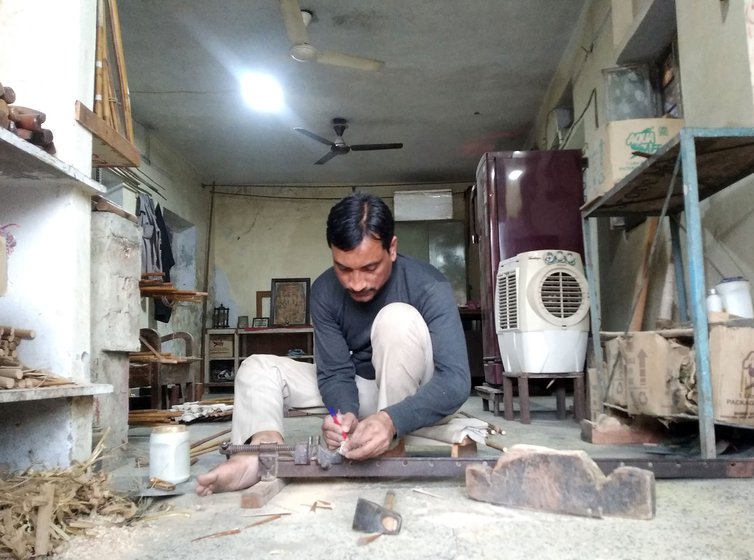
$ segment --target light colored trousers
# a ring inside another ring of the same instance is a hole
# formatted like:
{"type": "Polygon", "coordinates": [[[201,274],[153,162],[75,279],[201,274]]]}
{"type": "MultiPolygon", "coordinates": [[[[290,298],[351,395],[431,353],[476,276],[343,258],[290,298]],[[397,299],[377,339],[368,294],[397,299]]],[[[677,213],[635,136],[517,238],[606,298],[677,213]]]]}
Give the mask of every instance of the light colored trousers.
{"type": "MultiPolygon", "coordinates": [[[[376,374],[376,380],[368,380],[356,376],[360,405],[359,416],[364,417],[416,393],[420,386],[431,379],[434,369],[432,346],[428,328],[419,312],[412,306],[402,303],[393,303],[384,307],[377,315],[371,328],[372,361],[376,374]]],[[[274,431],[283,434],[283,420],[284,408],[324,407],[317,383],[315,365],[285,357],[269,355],[251,355],[243,361],[236,375],[234,407],[232,425],[232,441],[237,444],[242,443],[254,434],[263,431],[274,431]]]]}

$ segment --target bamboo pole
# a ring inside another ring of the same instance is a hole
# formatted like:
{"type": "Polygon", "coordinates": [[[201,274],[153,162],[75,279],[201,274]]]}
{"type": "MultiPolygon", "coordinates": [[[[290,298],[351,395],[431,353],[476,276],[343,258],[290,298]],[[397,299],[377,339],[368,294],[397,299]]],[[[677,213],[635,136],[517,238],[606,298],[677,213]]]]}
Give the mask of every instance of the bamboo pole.
{"type": "Polygon", "coordinates": [[[129,141],[133,143],[133,128],[131,112],[130,95],[126,70],[125,60],[120,25],[119,15],[116,0],[108,0],[110,11],[110,15],[115,53],[115,59],[117,68],[122,99],[123,117],[125,127],[126,137],[129,141]]]}
{"type": "Polygon", "coordinates": [[[191,444],[191,448],[197,447],[214,440],[218,438],[231,432],[231,429],[226,429],[209,436],[208,436],[197,441],[191,444]]]}
{"type": "Polygon", "coordinates": [[[106,54],[106,46],[105,9],[104,0],[97,0],[97,7],[96,49],[95,74],[95,84],[94,113],[101,118],[105,119],[104,106],[104,100],[105,90],[103,78],[103,64],[106,54]]]}

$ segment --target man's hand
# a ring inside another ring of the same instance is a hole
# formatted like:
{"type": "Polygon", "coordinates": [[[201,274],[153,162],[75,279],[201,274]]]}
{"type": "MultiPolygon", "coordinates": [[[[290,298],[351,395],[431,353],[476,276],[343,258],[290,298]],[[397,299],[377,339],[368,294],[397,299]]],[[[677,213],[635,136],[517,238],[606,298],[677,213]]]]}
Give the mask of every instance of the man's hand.
{"type": "Polygon", "coordinates": [[[360,422],[353,413],[348,413],[344,414],[338,413],[337,415],[340,425],[336,424],[333,418],[329,415],[325,417],[321,428],[322,434],[326,444],[329,449],[337,449],[343,440],[343,433],[350,434],[360,422]]]}
{"type": "Polygon", "coordinates": [[[384,411],[380,411],[361,420],[350,435],[344,447],[346,459],[362,460],[379,456],[388,450],[396,432],[391,417],[384,411]]]}

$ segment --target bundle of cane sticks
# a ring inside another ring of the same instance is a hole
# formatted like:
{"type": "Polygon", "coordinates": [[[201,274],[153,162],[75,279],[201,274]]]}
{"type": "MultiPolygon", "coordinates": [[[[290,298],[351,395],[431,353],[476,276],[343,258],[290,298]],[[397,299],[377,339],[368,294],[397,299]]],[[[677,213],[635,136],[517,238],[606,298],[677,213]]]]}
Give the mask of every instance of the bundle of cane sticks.
{"type": "Polygon", "coordinates": [[[190,458],[193,459],[198,457],[201,455],[218,451],[220,444],[230,439],[228,435],[231,431],[230,429],[226,429],[192,443],[190,444],[190,458]]]}
{"type": "Polygon", "coordinates": [[[22,389],[72,384],[72,380],[57,376],[46,370],[25,367],[18,358],[18,347],[22,340],[32,340],[35,336],[34,330],[16,328],[9,326],[0,326],[0,389],[22,389]]]}

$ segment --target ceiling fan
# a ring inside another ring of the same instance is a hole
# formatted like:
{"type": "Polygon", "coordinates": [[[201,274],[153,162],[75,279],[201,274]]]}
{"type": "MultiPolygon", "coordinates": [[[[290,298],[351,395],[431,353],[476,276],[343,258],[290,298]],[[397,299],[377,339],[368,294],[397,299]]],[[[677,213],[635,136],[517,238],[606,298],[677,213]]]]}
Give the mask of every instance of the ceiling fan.
{"type": "Polygon", "coordinates": [[[299,0],[279,0],[280,6],[288,37],[292,43],[290,54],[293,59],[300,62],[307,62],[314,61],[325,64],[369,71],[379,71],[385,63],[379,60],[356,56],[338,52],[318,50],[310,44],[307,27],[312,18],[312,12],[307,10],[301,10],[299,0]]]}
{"type": "Polygon", "coordinates": [[[400,149],[403,147],[403,143],[361,144],[347,145],[341,136],[348,127],[346,118],[337,117],[332,119],[333,128],[336,134],[336,141],[331,141],[311,131],[298,127],[294,128],[294,130],[330,147],[330,151],[314,163],[320,165],[324,164],[336,156],[340,155],[344,155],[352,151],[364,151],[377,150],[400,149]]]}

